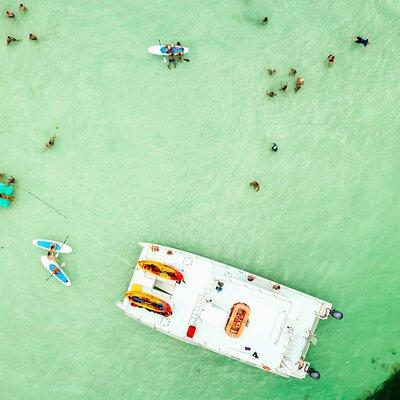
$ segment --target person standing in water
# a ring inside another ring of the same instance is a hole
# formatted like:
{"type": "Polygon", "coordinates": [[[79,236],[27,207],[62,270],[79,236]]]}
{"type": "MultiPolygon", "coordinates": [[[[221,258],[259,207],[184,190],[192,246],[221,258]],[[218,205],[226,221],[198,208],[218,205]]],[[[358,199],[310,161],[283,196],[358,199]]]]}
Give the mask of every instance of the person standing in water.
{"type": "Polygon", "coordinates": [[[328,66],[332,66],[336,59],[335,56],[330,54],[331,55],[327,56],[328,66]]]}
{"type": "Polygon", "coordinates": [[[29,36],[28,35],[30,41],[37,41],[38,39],[37,35],[33,33],[30,33],[29,36]]]}
{"type": "Polygon", "coordinates": [[[7,45],[9,45],[14,42],[19,41],[19,40],[11,36],[8,36],[6,41],[7,43],[7,45]]]}
{"type": "Polygon", "coordinates": [[[304,84],[304,79],[300,77],[298,77],[296,81],[295,87],[294,89],[296,93],[304,84]]]}
{"type": "Polygon", "coordinates": [[[286,91],[286,90],[288,86],[286,82],[283,84],[281,84],[280,90],[285,91],[286,91]]]}
{"type": "Polygon", "coordinates": [[[268,22],[268,17],[264,17],[262,21],[263,24],[267,24],[268,22]]]}
{"type": "Polygon", "coordinates": [[[20,13],[21,12],[26,12],[28,10],[26,6],[21,3],[19,6],[20,13]]]}
{"type": "Polygon", "coordinates": [[[9,176],[7,180],[7,185],[9,186],[17,181],[15,179],[13,176],[9,176]]]}
{"type": "Polygon", "coordinates": [[[176,54],[178,58],[179,61],[183,61],[182,60],[184,54],[183,50],[184,52],[183,46],[180,45],[182,44],[178,41],[174,47],[176,46],[180,51],[181,49],[181,52],[179,52],[176,54]]]}
{"type": "Polygon", "coordinates": [[[260,185],[257,181],[253,181],[251,182],[250,182],[249,186],[257,192],[260,190],[260,185]]]}
{"type": "Polygon", "coordinates": [[[15,16],[13,12],[14,11],[8,10],[6,12],[6,17],[10,19],[14,18],[15,16]]]}
{"type": "Polygon", "coordinates": [[[297,70],[293,68],[290,68],[289,73],[290,76],[295,76],[297,74],[297,70]]]}
{"type": "Polygon", "coordinates": [[[276,152],[278,151],[278,147],[276,143],[273,143],[271,149],[271,151],[276,152]]]}
{"type": "Polygon", "coordinates": [[[168,57],[168,69],[171,69],[171,64],[175,65],[174,66],[175,69],[176,67],[176,63],[174,55],[174,46],[170,45],[172,44],[167,44],[166,47],[166,53],[168,57]]]}
{"type": "Polygon", "coordinates": [[[49,149],[54,146],[55,142],[56,135],[54,133],[51,138],[46,142],[45,147],[49,149]]]}

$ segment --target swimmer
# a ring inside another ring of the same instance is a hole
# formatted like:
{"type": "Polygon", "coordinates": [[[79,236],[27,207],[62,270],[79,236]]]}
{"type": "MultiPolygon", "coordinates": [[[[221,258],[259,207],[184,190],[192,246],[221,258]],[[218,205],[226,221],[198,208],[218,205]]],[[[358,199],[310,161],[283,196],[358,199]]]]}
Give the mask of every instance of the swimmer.
{"type": "Polygon", "coordinates": [[[276,95],[277,94],[273,91],[267,91],[267,93],[266,94],[270,97],[275,97],[276,95]]]}
{"type": "Polygon", "coordinates": [[[257,181],[253,181],[248,185],[252,188],[257,192],[260,190],[260,185],[257,181]]]}
{"type": "Polygon", "coordinates": [[[286,82],[283,84],[281,84],[280,90],[285,91],[286,91],[286,90],[288,86],[286,82]]]}
{"type": "Polygon", "coordinates": [[[262,23],[266,24],[267,22],[268,24],[268,17],[264,17],[262,21],[262,23]]]}
{"type": "Polygon", "coordinates": [[[271,151],[276,152],[278,151],[278,147],[276,143],[273,143],[271,149],[271,151]]]}
{"type": "Polygon", "coordinates": [[[30,41],[34,41],[38,40],[38,38],[36,34],[32,33],[30,33],[29,36],[28,35],[30,41]]]}
{"type": "Polygon", "coordinates": [[[11,202],[14,202],[14,196],[7,195],[5,194],[1,194],[0,192],[0,198],[3,199],[7,200],[11,202]]]}
{"type": "Polygon", "coordinates": [[[268,69],[268,72],[270,76],[274,76],[276,73],[276,69],[268,69]]]}
{"type": "Polygon", "coordinates": [[[6,13],[6,17],[11,19],[12,18],[16,17],[15,16],[13,12],[9,10],[7,10],[6,13]]]}
{"type": "Polygon", "coordinates": [[[22,12],[23,12],[27,11],[27,7],[21,3],[19,6],[19,10],[22,12]]]}
{"type": "Polygon", "coordinates": [[[7,180],[7,184],[8,186],[16,182],[15,178],[13,176],[9,176],[7,180]]]}
{"type": "Polygon", "coordinates": [[[55,141],[56,135],[55,134],[46,142],[45,146],[46,148],[50,148],[53,147],[54,143],[55,145],[55,141]]]}
{"type": "Polygon", "coordinates": [[[3,179],[5,174],[0,172],[0,180],[2,180],[3,179]]]}
{"type": "Polygon", "coordinates": [[[353,37],[353,39],[356,44],[360,44],[364,45],[365,48],[368,44],[368,39],[363,39],[362,37],[358,36],[357,37],[353,37]]]}
{"type": "Polygon", "coordinates": [[[331,55],[327,56],[328,65],[331,66],[332,66],[335,61],[335,57],[334,55],[331,55]]]}
{"type": "Polygon", "coordinates": [[[289,73],[290,76],[295,76],[297,74],[297,70],[293,68],[290,68],[289,73]]]}

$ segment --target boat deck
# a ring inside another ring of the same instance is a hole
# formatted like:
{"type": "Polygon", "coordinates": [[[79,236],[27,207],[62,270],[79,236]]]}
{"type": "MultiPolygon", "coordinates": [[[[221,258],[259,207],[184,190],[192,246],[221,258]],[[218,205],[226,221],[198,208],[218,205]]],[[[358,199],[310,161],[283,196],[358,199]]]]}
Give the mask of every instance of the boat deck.
{"type": "Polygon", "coordinates": [[[310,341],[315,343],[314,331],[319,320],[325,318],[326,310],[331,308],[331,304],[290,288],[267,279],[252,275],[242,270],[205,258],[178,250],[156,245],[141,243],[143,247],[139,260],[155,260],[174,267],[183,273],[185,281],[179,284],[151,275],[139,268],[135,269],[129,288],[134,284],[141,285],[142,291],[153,294],[169,303],[173,311],[172,316],[166,318],[141,308],[132,307],[127,299],[118,304],[128,316],[176,338],[195,344],[266,370],[270,370],[281,375],[302,378],[306,375],[305,368],[299,368],[300,359],[305,357],[310,341]],[[231,309],[235,303],[243,303],[250,307],[249,319],[240,337],[234,338],[227,335],[225,329],[231,309]],[[186,337],[190,324],[196,327],[193,338],[186,337]],[[221,290],[217,290],[219,284],[223,284],[221,290]],[[249,281],[249,277],[255,278],[249,281]]]}

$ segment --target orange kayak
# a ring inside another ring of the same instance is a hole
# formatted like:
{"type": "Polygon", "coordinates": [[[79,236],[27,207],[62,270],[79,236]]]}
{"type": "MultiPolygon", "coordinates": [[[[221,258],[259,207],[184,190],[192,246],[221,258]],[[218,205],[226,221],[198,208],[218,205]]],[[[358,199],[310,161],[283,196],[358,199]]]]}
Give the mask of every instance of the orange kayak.
{"type": "Polygon", "coordinates": [[[248,320],[250,313],[250,308],[246,304],[242,303],[237,303],[232,306],[231,310],[225,329],[227,335],[232,337],[237,338],[241,336],[248,320]]]}
{"type": "Polygon", "coordinates": [[[168,317],[172,315],[172,309],[170,305],[166,302],[155,296],[147,293],[135,290],[127,291],[125,295],[129,299],[131,306],[136,307],[143,308],[147,310],[165,316],[163,317],[168,317]]]}
{"type": "Polygon", "coordinates": [[[151,273],[165,279],[180,282],[184,280],[182,273],[176,269],[172,267],[156,261],[148,260],[137,261],[138,266],[147,272],[151,273]]]}

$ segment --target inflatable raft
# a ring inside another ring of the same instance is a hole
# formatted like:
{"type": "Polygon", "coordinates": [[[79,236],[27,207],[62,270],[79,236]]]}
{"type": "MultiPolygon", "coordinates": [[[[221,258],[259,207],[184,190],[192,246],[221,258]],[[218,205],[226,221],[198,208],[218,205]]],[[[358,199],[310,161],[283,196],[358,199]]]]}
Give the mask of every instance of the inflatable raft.
{"type": "Polygon", "coordinates": [[[172,280],[178,282],[184,281],[184,277],[182,273],[173,267],[156,261],[148,260],[142,260],[137,263],[139,267],[147,272],[158,276],[164,279],[168,280],[172,280]]]}
{"type": "Polygon", "coordinates": [[[235,338],[237,338],[241,336],[246,325],[250,314],[250,308],[246,304],[242,303],[237,303],[232,306],[230,314],[226,325],[225,330],[228,336],[235,338]]]}
{"type": "MultiPolygon", "coordinates": [[[[8,196],[12,196],[14,189],[14,187],[10,185],[11,186],[6,186],[6,185],[0,182],[0,194],[3,194],[8,196]]],[[[10,201],[6,199],[0,198],[0,207],[6,208],[10,205],[10,201]]]]}
{"type": "Polygon", "coordinates": [[[143,292],[137,289],[126,292],[125,296],[127,297],[129,301],[131,306],[136,307],[143,308],[151,312],[159,314],[165,317],[168,317],[172,315],[172,308],[168,303],[153,295],[143,292]]]}

